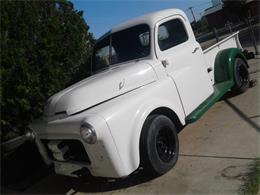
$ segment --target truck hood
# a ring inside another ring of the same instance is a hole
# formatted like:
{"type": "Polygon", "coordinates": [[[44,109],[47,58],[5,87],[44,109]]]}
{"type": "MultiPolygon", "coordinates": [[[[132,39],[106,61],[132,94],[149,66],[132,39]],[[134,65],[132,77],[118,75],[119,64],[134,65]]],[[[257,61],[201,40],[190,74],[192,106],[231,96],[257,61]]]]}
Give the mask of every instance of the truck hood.
{"type": "Polygon", "coordinates": [[[151,65],[143,61],[141,62],[133,62],[120,65],[112,67],[106,70],[85,79],[57,93],[48,99],[47,104],[45,105],[44,116],[52,116],[57,115],[62,113],[64,114],[71,115],[115,97],[148,84],[152,82],[156,81],[157,77],[151,65]]]}

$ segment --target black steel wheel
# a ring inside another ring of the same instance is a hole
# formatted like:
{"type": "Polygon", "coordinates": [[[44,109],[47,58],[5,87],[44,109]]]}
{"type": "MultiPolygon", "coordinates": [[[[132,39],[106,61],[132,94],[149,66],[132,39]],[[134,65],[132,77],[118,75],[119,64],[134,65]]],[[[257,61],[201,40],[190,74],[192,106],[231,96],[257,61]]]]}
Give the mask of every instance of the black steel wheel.
{"type": "Polygon", "coordinates": [[[174,136],[174,135],[171,129],[167,128],[163,129],[160,129],[156,137],[156,146],[157,152],[160,158],[163,162],[169,162],[174,156],[176,152],[176,149],[175,144],[172,139],[174,136]]]}
{"type": "Polygon", "coordinates": [[[179,149],[179,145],[177,133],[177,129],[171,120],[167,117],[163,115],[150,115],[147,119],[143,127],[141,135],[140,144],[141,164],[146,172],[155,175],[161,175],[165,173],[171,169],[176,163],[178,159],[179,149]]]}
{"type": "Polygon", "coordinates": [[[250,78],[248,69],[247,65],[244,60],[243,60],[240,58],[236,58],[234,68],[234,86],[232,87],[232,91],[237,94],[239,94],[245,92],[249,87],[250,82],[250,78]]]}

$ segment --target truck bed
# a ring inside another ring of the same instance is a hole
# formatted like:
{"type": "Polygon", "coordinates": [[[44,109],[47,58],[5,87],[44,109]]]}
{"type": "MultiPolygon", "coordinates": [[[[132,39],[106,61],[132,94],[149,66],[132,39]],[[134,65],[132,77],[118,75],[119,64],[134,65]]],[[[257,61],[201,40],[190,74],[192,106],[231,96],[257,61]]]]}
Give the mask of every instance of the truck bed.
{"type": "Polygon", "coordinates": [[[212,68],[213,72],[212,70],[209,74],[212,79],[213,83],[214,81],[214,68],[215,58],[218,52],[225,49],[230,48],[238,48],[242,49],[242,47],[240,43],[238,35],[239,33],[239,31],[227,37],[215,44],[211,46],[204,50],[203,51],[206,62],[207,68],[212,68]]]}

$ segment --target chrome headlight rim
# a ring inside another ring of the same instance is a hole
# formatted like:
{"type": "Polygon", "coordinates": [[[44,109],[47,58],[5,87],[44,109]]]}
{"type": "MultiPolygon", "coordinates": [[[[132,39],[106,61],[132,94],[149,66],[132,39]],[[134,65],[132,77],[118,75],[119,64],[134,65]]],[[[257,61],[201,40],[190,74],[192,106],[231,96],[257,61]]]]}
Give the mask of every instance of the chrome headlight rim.
{"type": "Polygon", "coordinates": [[[85,142],[88,144],[95,144],[97,140],[97,137],[96,132],[93,126],[86,122],[83,122],[80,127],[80,133],[81,137],[84,141],[85,142]]]}

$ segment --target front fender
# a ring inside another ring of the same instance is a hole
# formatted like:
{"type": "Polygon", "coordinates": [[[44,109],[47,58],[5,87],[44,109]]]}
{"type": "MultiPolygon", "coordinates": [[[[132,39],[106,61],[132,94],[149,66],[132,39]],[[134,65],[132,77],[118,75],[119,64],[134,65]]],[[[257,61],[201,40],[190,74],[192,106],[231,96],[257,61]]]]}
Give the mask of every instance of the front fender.
{"type": "Polygon", "coordinates": [[[170,78],[167,77],[164,79],[133,91],[122,96],[116,98],[99,106],[92,108],[89,112],[97,113],[105,119],[108,125],[121,159],[125,170],[123,176],[128,175],[138,168],[140,162],[139,145],[140,136],[143,125],[147,117],[151,112],[157,108],[164,107],[168,108],[174,111],[179,118],[180,121],[184,126],[185,122],[185,117],[177,91],[176,87],[170,78]]]}

